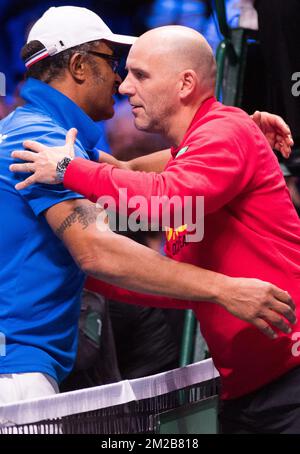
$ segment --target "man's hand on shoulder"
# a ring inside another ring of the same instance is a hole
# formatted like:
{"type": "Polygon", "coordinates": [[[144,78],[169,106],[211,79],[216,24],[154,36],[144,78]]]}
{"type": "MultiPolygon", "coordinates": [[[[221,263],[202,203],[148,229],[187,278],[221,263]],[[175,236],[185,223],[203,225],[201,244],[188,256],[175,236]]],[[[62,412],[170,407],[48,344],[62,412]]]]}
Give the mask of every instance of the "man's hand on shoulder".
{"type": "Polygon", "coordinates": [[[13,157],[27,162],[14,164],[10,165],[9,169],[13,172],[32,173],[29,177],[15,186],[16,190],[21,190],[35,183],[59,184],[62,180],[62,175],[64,159],[65,158],[73,159],[75,155],[74,152],[74,146],[76,139],[77,131],[74,127],[67,132],[65,145],[56,147],[49,147],[37,142],[28,140],[23,143],[25,149],[32,151],[17,150],[11,153],[13,157]],[[63,163],[60,167],[59,163],[63,163]]]}
{"type": "Polygon", "coordinates": [[[289,126],[285,122],[280,116],[266,112],[262,112],[256,111],[251,117],[266,137],[271,147],[272,148],[278,150],[285,158],[289,157],[291,152],[291,148],[294,144],[289,126]]]}

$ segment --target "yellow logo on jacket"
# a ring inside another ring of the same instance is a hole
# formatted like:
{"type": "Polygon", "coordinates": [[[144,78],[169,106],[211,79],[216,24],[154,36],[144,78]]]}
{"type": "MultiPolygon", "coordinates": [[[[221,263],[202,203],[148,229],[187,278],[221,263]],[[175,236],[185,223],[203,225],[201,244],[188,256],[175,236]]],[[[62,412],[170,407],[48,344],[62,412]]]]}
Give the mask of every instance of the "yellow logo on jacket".
{"type": "Polygon", "coordinates": [[[166,251],[167,251],[169,255],[175,255],[184,247],[186,243],[187,225],[187,224],[180,226],[177,228],[165,227],[166,241],[166,251]]]}

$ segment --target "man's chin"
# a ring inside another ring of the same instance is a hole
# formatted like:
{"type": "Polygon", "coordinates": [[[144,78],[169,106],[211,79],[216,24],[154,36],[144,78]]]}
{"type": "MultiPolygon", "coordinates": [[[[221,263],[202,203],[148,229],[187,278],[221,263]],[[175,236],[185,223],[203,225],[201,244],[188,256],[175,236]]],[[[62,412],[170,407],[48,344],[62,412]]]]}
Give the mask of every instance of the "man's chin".
{"type": "Polygon", "coordinates": [[[109,119],[113,117],[115,113],[115,111],[113,108],[111,111],[107,113],[107,115],[106,119],[109,119]]]}
{"type": "Polygon", "coordinates": [[[149,129],[149,125],[145,124],[138,120],[138,118],[135,118],[134,120],[134,124],[137,130],[138,129],[139,131],[150,132],[149,129]]]}
{"type": "Polygon", "coordinates": [[[114,109],[109,110],[111,111],[103,112],[99,113],[96,117],[97,118],[93,118],[92,117],[93,121],[97,122],[106,120],[110,119],[114,116],[115,112],[114,109]]]}

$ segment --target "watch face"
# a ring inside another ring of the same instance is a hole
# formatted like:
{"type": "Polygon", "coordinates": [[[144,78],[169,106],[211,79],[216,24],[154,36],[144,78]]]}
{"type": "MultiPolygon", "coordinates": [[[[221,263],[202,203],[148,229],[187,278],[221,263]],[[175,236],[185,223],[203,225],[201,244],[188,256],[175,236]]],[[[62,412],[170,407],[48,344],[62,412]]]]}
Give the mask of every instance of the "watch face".
{"type": "Polygon", "coordinates": [[[67,157],[65,157],[61,160],[63,161],[61,161],[60,160],[61,168],[66,168],[69,163],[71,159],[67,157]]]}
{"type": "Polygon", "coordinates": [[[71,160],[72,159],[68,157],[64,157],[61,161],[58,162],[57,167],[63,170],[65,170],[70,162],[71,160]]]}

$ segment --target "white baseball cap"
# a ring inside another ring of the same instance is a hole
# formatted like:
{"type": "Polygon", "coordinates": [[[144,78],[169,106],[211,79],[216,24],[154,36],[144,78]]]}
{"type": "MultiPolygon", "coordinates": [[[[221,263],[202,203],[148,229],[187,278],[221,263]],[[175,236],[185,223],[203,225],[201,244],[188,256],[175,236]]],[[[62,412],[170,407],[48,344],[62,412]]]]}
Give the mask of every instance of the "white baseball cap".
{"type": "Polygon", "coordinates": [[[59,7],[50,7],[37,22],[33,26],[28,35],[27,44],[32,41],[36,40],[41,42],[44,46],[44,48],[27,59],[25,63],[26,67],[28,68],[35,63],[49,56],[55,55],[67,49],[89,42],[97,40],[106,40],[117,44],[132,45],[137,38],[132,36],[114,34],[99,16],[90,10],[81,7],[69,6],[63,6],[59,7]]]}

